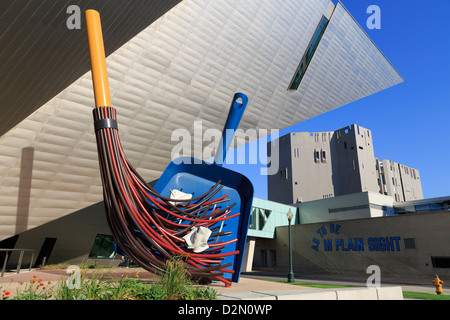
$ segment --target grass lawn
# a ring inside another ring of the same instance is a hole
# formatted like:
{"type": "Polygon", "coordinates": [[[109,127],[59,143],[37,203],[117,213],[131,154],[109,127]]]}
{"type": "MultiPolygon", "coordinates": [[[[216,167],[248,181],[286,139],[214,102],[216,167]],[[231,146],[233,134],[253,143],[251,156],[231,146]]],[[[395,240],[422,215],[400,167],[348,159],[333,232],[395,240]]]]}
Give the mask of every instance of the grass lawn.
{"type": "Polygon", "coordinates": [[[403,291],[403,297],[406,298],[420,299],[433,300],[450,300],[450,296],[446,295],[442,295],[423,293],[413,292],[407,291],[403,291]]]}
{"type": "MultiPolygon", "coordinates": [[[[416,299],[433,300],[450,300],[450,295],[441,295],[425,293],[405,291],[403,291],[403,297],[406,298],[416,299]]],[[[299,282],[290,283],[293,285],[316,288],[324,289],[347,288],[354,288],[350,286],[329,285],[325,284],[311,283],[299,282]]],[[[287,283],[286,281],[285,281],[274,281],[272,282],[287,283]]]]}

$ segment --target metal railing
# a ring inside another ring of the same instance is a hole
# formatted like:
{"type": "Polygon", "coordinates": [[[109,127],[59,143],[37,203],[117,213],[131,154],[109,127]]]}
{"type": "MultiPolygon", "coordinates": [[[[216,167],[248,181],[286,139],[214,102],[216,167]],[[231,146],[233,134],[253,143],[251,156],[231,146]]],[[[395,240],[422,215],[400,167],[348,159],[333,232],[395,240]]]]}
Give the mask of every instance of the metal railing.
{"type": "Polygon", "coordinates": [[[11,253],[16,251],[20,252],[17,267],[16,273],[19,274],[21,269],[23,258],[25,252],[31,252],[31,257],[30,261],[29,270],[30,272],[33,265],[36,250],[28,249],[0,249],[0,253],[5,251],[5,256],[3,264],[1,273],[1,277],[4,277],[4,275],[10,252],[12,252],[11,253]]]}

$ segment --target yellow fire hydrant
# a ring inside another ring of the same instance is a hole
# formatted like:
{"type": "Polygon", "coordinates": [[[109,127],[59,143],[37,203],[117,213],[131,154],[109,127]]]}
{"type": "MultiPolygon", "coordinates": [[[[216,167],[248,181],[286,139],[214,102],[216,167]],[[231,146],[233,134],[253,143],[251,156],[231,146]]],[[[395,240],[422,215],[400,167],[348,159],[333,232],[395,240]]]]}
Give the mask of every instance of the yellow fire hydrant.
{"type": "Polygon", "coordinates": [[[432,282],[436,289],[436,293],[439,295],[443,294],[443,289],[442,289],[444,281],[443,283],[443,281],[439,279],[438,275],[436,275],[434,280],[432,282]]]}

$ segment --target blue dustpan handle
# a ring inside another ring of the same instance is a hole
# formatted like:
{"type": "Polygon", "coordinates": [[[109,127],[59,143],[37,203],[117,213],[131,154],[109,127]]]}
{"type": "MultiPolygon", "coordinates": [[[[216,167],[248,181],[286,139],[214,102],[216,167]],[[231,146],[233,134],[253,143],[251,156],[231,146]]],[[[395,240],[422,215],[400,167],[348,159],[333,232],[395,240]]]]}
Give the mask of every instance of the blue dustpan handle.
{"type": "Polygon", "coordinates": [[[248,102],[248,98],[245,94],[239,93],[235,93],[233,100],[227,120],[224,129],[222,133],[222,136],[216,155],[214,162],[221,167],[225,161],[227,152],[233,140],[235,131],[238,127],[248,102]]]}

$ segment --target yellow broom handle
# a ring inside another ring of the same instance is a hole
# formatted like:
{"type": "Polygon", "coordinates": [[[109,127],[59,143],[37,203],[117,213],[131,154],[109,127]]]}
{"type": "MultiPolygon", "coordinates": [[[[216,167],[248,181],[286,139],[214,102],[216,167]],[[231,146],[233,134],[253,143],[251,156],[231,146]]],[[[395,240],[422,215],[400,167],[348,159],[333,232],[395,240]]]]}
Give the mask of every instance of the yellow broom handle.
{"type": "Polygon", "coordinates": [[[85,13],[88,39],[91,63],[91,68],[94,91],[96,107],[111,107],[111,103],[108,78],[107,74],[105,54],[103,39],[100,16],[98,12],[94,10],[87,10],[85,13]]]}

